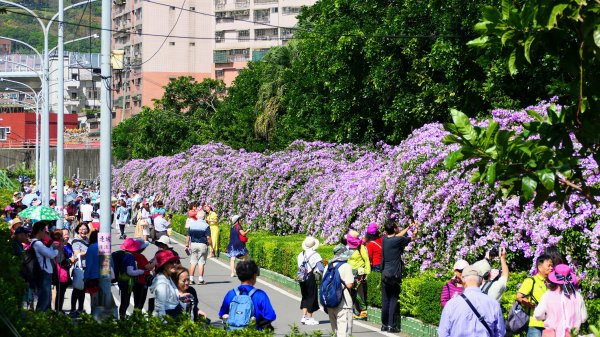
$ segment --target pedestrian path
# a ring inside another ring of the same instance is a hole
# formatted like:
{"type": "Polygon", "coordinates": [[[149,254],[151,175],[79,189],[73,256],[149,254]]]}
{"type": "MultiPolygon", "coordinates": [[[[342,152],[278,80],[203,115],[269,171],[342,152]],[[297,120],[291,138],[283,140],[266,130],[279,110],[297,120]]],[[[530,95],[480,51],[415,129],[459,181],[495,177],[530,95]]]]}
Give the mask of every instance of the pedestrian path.
{"type": "MultiPolygon", "coordinates": [[[[311,326],[301,325],[300,320],[302,315],[299,307],[300,297],[259,277],[257,287],[263,289],[268,294],[277,315],[277,319],[273,324],[276,336],[283,336],[291,331],[292,327],[296,325],[300,332],[306,332],[320,330],[326,336],[332,333],[328,316],[321,309],[313,315],[320,325],[311,326]]],[[[199,308],[205,312],[215,326],[222,326],[222,321],[217,317],[224,295],[232,288],[240,284],[238,279],[230,277],[229,265],[215,259],[209,259],[206,264],[204,277],[206,285],[193,285],[199,296],[199,308]]],[[[368,323],[355,321],[353,329],[353,336],[400,336],[397,334],[384,333],[379,331],[379,327],[368,323]]],[[[183,267],[189,267],[189,258],[184,251],[184,245],[171,238],[171,244],[180,256],[183,267]]],[[[119,239],[119,235],[113,229],[112,242],[112,251],[118,250],[123,240],[119,239]]],[[[153,257],[157,250],[155,245],[149,245],[144,252],[149,259],[153,257]]],[[[118,287],[112,286],[113,296],[118,307],[120,298],[118,287]]],[[[66,295],[64,309],[70,311],[70,288],[66,295]]],[[[90,312],[89,297],[86,296],[85,308],[86,312],[90,312]]],[[[129,305],[128,313],[133,313],[133,296],[129,305]]],[[[127,227],[126,234],[133,235],[133,227],[127,227]]],[[[148,308],[146,303],[144,311],[148,308]]],[[[152,297],[149,293],[148,298],[152,297]]]]}

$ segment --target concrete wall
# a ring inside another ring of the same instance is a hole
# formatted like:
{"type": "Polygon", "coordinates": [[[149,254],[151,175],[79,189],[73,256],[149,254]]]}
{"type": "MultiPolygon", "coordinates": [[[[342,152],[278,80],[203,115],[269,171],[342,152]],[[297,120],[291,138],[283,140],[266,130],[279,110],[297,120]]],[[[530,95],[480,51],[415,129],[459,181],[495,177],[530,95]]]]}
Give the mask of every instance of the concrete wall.
{"type": "MultiPolygon", "coordinates": [[[[64,170],[64,175],[65,179],[69,179],[79,171],[79,179],[96,179],[99,175],[99,149],[65,149],[64,170]]],[[[35,149],[0,149],[0,168],[11,168],[25,162],[26,167],[34,169],[35,165],[35,149]]],[[[51,148],[50,153],[51,160],[55,165],[56,159],[56,150],[51,148]]]]}

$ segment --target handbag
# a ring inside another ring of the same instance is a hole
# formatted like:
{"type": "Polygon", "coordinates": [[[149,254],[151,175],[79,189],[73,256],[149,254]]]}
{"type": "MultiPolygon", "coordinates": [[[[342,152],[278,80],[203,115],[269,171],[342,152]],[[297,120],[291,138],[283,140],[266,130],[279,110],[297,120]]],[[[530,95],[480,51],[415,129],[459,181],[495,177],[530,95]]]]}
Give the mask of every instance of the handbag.
{"type": "Polygon", "coordinates": [[[235,226],[238,226],[238,229],[237,229],[240,241],[243,243],[249,242],[248,241],[248,237],[246,235],[242,235],[240,231],[241,231],[241,226],[237,225],[235,226]]]}
{"type": "Polygon", "coordinates": [[[72,285],[74,289],[83,290],[84,288],[84,271],[82,268],[81,260],[80,256],[78,256],[78,260],[76,265],[74,267],[72,274],[73,278],[72,283],[72,285]]]}

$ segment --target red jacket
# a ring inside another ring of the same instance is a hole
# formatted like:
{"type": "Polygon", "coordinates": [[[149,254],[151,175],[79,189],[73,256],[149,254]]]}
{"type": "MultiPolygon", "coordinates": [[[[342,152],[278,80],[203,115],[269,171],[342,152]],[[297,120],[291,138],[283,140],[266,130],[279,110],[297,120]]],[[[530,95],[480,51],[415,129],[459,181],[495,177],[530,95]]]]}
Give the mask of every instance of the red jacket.
{"type": "Polygon", "coordinates": [[[371,264],[371,267],[377,266],[381,264],[382,262],[382,237],[379,238],[375,240],[371,241],[369,241],[366,245],[366,247],[368,252],[369,260],[371,264]]]}

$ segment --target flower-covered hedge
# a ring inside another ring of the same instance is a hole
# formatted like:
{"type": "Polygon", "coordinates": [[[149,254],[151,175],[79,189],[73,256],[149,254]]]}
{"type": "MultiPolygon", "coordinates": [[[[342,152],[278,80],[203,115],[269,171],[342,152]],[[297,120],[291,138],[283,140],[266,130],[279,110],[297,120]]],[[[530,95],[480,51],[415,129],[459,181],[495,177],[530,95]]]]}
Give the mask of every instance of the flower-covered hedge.
{"type": "MultiPolygon", "coordinates": [[[[404,226],[412,216],[422,224],[418,239],[408,247],[409,271],[432,269],[446,272],[456,258],[481,256],[495,242],[504,246],[510,251],[509,259],[523,269],[530,269],[533,259],[548,245],[557,244],[579,271],[592,271],[598,267],[599,225],[600,210],[577,196],[571,198],[568,211],[560,205],[547,204],[535,209],[531,203],[520,207],[517,199],[501,199],[488,187],[468,182],[470,175],[444,169],[443,160],[454,148],[442,144],[441,139],[447,134],[439,123],[424,125],[396,147],[380,143],[375,147],[296,141],[285,150],[272,153],[252,153],[213,143],[194,147],[174,156],[132,161],[114,171],[114,188],[139,188],[144,195],[162,194],[168,208],[181,212],[190,201],[200,200],[213,204],[222,218],[242,212],[253,227],[279,234],[304,233],[316,235],[331,243],[338,241],[348,228],[364,230],[369,223],[396,222],[404,226]]],[[[497,110],[492,115],[505,128],[516,127],[528,118],[526,113],[497,110]]],[[[591,184],[599,181],[598,168],[589,161],[587,174],[591,184]]],[[[544,113],[547,102],[531,108],[544,113]]],[[[595,281],[597,273],[593,272],[587,280],[595,281]]]]}

